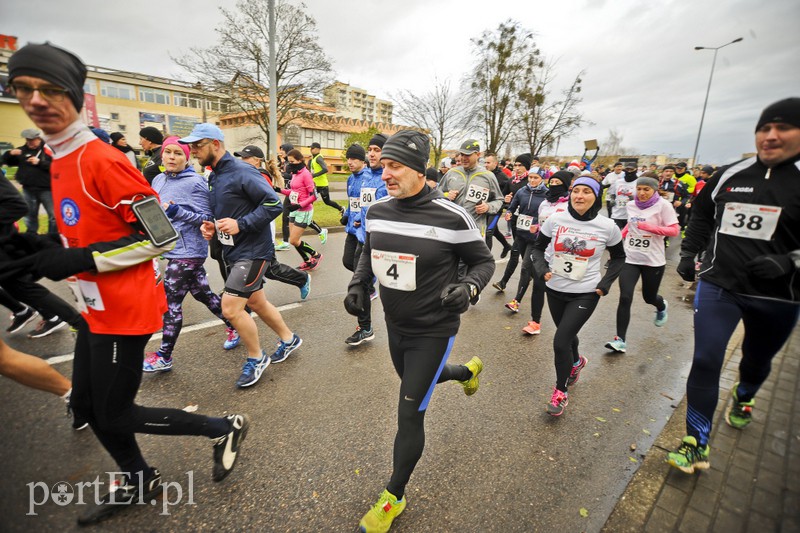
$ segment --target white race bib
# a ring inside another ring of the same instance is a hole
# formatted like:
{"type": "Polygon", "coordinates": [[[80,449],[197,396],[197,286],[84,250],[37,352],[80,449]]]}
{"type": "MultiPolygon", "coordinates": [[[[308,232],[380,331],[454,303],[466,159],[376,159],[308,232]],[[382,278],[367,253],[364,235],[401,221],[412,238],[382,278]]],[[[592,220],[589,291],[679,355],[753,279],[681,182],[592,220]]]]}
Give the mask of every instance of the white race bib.
{"type": "Polygon", "coordinates": [[[466,200],[470,202],[478,203],[482,201],[486,202],[489,197],[489,189],[485,187],[481,187],[475,184],[470,184],[466,196],[466,200]]]}
{"type": "Polygon", "coordinates": [[[667,201],[671,203],[674,201],[675,193],[673,192],[667,192],[667,201]]]}
{"type": "Polygon", "coordinates": [[[79,312],[84,313],[88,313],[88,308],[82,294],[79,284],[79,280],[74,276],[72,276],[66,279],[69,288],[71,289],[76,300],[76,305],[79,312]]]}
{"type": "Polygon", "coordinates": [[[376,199],[376,188],[362,188],[360,196],[360,205],[363,207],[368,207],[375,203],[376,199]]]}
{"type": "Polygon", "coordinates": [[[403,291],[412,291],[416,290],[416,262],[417,256],[412,254],[399,253],[377,250],[372,250],[371,255],[371,262],[372,270],[381,285],[385,287],[403,291]]]}
{"type": "Polygon", "coordinates": [[[561,253],[554,253],[552,268],[554,274],[573,280],[578,281],[582,280],[586,273],[589,259],[571,254],[561,253]]]}
{"type": "Polygon", "coordinates": [[[624,207],[628,204],[630,199],[628,196],[624,195],[618,195],[616,198],[615,205],[618,207],[624,207]]]}
{"type": "Polygon", "coordinates": [[[349,197],[349,203],[351,212],[352,211],[356,211],[360,210],[360,197],[349,197]]]}
{"type": "Polygon", "coordinates": [[[218,240],[221,244],[230,246],[234,246],[234,241],[233,236],[220,230],[217,225],[217,221],[214,222],[218,240]]]}
{"type": "Polygon", "coordinates": [[[627,244],[631,247],[639,250],[644,251],[650,247],[652,238],[652,235],[648,235],[634,236],[629,235],[627,244]]]}
{"type": "Polygon", "coordinates": [[[782,207],[732,202],[725,205],[720,226],[720,233],[746,238],[770,241],[777,226],[782,207]]]}
{"type": "Polygon", "coordinates": [[[533,223],[533,217],[529,215],[524,215],[520,214],[517,219],[516,228],[523,231],[529,231],[533,223]]]}
{"type": "Polygon", "coordinates": [[[291,191],[289,195],[289,199],[290,203],[295,204],[297,204],[299,199],[299,192],[295,191],[291,191]]]}

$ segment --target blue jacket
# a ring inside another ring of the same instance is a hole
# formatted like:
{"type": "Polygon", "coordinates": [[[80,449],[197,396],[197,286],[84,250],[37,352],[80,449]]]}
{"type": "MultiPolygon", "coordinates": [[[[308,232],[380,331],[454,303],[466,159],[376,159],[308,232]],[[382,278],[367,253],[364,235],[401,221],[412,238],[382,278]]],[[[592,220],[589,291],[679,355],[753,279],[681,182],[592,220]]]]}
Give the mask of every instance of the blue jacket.
{"type": "Polygon", "coordinates": [[[209,203],[209,192],[205,179],[196,173],[191,166],[178,173],[161,173],[155,177],[151,186],[159,196],[161,203],[175,203],[178,207],[177,211],[173,213],[170,219],[180,236],[174,249],[162,255],[169,259],[205,258],[208,254],[208,243],[202,236],[199,229],[204,220],[213,220],[209,203]]]}
{"type": "Polygon", "coordinates": [[[366,214],[370,204],[364,204],[364,192],[371,192],[366,189],[376,189],[370,201],[374,202],[388,195],[385,184],[381,178],[383,170],[381,166],[377,174],[375,169],[370,169],[370,175],[363,178],[361,188],[362,192],[361,197],[362,200],[360,218],[362,225],[355,229],[357,230],[356,236],[359,242],[363,244],[366,238],[366,230],[364,221],[366,221],[366,214]]]}
{"type": "MultiPolygon", "coordinates": [[[[518,207],[518,214],[532,216],[533,218],[532,224],[538,224],[538,210],[540,205],[546,198],[548,188],[543,182],[537,187],[533,187],[529,184],[518,190],[514,196],[509,206],[509,212],[515,213],[518,207]]],[[[537,234],[526,231],[520,231],[518,227],[516,237],[529,242],[535,241],[537,234]]]]}
{"type": "Polygon", "coordinates": [[[226,153],[216,165],[208,179],[211,211],[215,219],[236,218],[240,233],[233,236],[234,242],[233,246],[223,244],[223,257],[229,263],[244,259],[261,259],[270,260],[274,255],[274,245],[269,223],[282,214],[282,204],[277,195],[254,166],[233,157],[230,153],[226,153]]]}
{"type": "Polygon", "coordinates": [[[371,177],[371,171],[368,165],[365,165],[361,172],[351,174],[348,178],[347,185],[348,205],[344,213],[348,217],[345,231],[357,237],[358,235],[358,228],[354,226],[354,223],[361,222],[361,209],[352,210],[351,206],[355,198],[360,203],[361,186],[363,179],[371,177]]]}

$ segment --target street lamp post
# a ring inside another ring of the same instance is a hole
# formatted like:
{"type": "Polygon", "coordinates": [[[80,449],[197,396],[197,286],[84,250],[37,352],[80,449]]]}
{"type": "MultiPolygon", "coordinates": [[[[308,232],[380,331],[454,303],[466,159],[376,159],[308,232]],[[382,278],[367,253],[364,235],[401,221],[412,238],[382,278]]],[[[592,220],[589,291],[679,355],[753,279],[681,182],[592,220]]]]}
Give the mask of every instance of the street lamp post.
{"type": "Polygon", "coordinates": [[[702,114],[692,161],[692,165],[697,165],[697,156],[700,139],[709,95],[718,51],[723,48],[729,45],[742,41],[743,37],[741,37],[718,47],[709,47],[697,46],[693,48],[696,50],[714,50],[714,55],[707,89],[702,114]]]}

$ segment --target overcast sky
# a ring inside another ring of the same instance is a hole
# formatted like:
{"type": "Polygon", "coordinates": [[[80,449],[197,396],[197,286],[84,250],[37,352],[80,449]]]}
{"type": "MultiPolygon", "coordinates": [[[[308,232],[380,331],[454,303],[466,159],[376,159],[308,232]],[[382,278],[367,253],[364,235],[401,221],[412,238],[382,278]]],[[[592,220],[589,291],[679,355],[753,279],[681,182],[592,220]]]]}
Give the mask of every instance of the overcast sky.
{"type": "MultiPolygon", "coordinates": [[[[470,39],[512,17],[536,33],[538,46],[547,57],[558,60],[559,87],[565,86],[580,70],[585,69],[582,111],[592,123],[561,143],[559,154],[581,153],[583,139],[606,139],[611,127],[623,134],[623,145],[644,154],[662,153],[689,158],[693,152],[714,51],[694,51],[694,46],[719,46],[742,36],[744,40],[719,51],[699,151],[700,162],[724,163],[737,159],[744,152],[754,151],[753,129],[762,108],[775,100],[800,94],[800,32],[800,3],[796,0],[573,0],[553,1],[473,0],[306,0],[306,4],[318,22],[320,43],[332,59],[336,79],[353,84],[385,99],[398,88],[424,92],[436,77],[459,83],[473,63],[470,39]]],[[[50,41],[73,51],[89,64],[175,78],[179,71],[169,57],[216,41],[215,27],[221,19],[217,7],[235,8],[235,0],[208,0],[143,2],[4,0],[0,3],[0,33],[18,36],[20,43],[50,41]]]]}

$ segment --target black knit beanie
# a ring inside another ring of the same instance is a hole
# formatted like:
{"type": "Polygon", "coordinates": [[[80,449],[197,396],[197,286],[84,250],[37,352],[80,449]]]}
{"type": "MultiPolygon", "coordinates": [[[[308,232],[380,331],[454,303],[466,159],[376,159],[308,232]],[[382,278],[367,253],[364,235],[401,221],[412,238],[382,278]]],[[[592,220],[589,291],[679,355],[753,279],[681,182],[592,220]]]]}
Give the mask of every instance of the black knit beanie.
{"type": "Polygon", "coordinates": [[[369,140],[368,147],[373,145],[377,146],[382,149],[387,139],[385,135],[381,133],[377,133],[369,140]]]}
{"type": "Polygon", "coordinates": [[[532,160],[530,154],[526,153],[524,154],[519,155],[515,158],[515,162],[519,162],[520,163],[524,166],[526,170],[530,170],[532,162],[532,160]]]}
{"type": "Polygon", "coordinates": [[[347,148],[346,155],[346,159],[357,159],[362,161],[366,161],[366,153],[363,147],[357,144],[354,144],[347,148]]]}
{"type": "Polygon", "coordinates": [[[147,126],[149,127],[142,128],[139,133],[140,136],[148,141],[157,145],[161,145],[163,141],[163,134],[159,130],[151,126],[147,126]]]}
{"type": "Polygon", "coordinates": [[[766,124],[771,122],[780,123],[786,123],[796,127],[800,127],[800,98],[796,97],[792,97],[781,100],[770,105],[764,109],[756,126],[756,131],[766,124]]]}
{"type": "Polygon", "coordinates": [[[386,159],[390,159],[402,164],[422,174],[425,174],[430,151],[430,146],[428,138],[425,134],[412,130],[401,130],[396,133],[387,139],[383,147],[381,155],[381,160],[386,159]]]}
{"type": "Polygon", "coordinates": [[[46,42],[42,44],[29,44],[20,49],[12,55],[8,62],[8,78],[11,83],[17,76],[29,76],[43,79],[67,90],[69,98],[79,113],[83,107],[84,93],[83,86],[86,78],[87,70],[82,61],[72,53],[46,42]]]}

